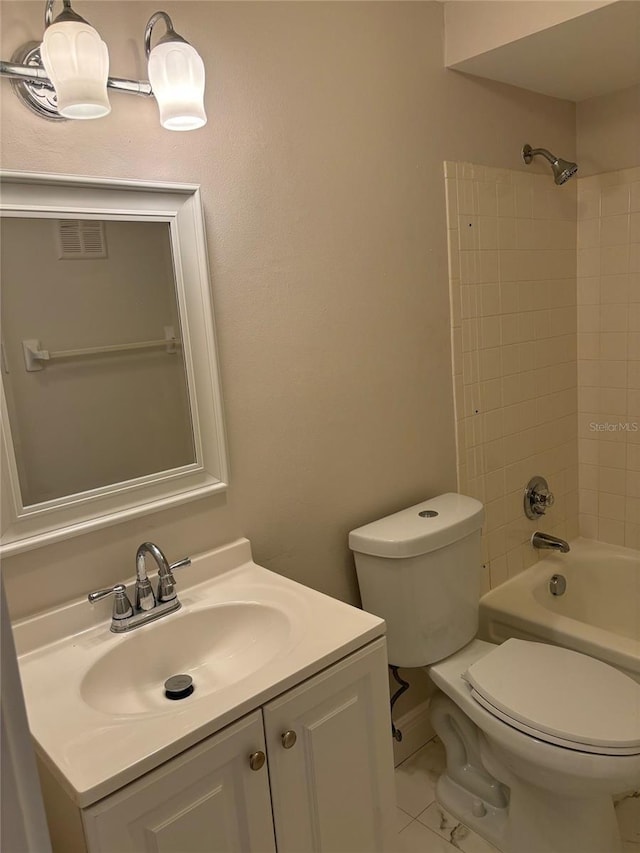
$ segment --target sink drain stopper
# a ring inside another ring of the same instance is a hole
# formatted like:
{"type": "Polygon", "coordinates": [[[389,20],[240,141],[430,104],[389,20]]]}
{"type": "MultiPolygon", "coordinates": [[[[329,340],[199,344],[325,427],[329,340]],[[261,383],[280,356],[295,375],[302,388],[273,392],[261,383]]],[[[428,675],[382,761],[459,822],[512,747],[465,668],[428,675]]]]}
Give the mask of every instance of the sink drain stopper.
{"type": "Polygon", "coordinates": [[[185,698],[192,694],[194,690],[193,679],[188,674],[177,674],[167,679],[164,684],[165,694],[168,699],[177,700],[185,698]]]}

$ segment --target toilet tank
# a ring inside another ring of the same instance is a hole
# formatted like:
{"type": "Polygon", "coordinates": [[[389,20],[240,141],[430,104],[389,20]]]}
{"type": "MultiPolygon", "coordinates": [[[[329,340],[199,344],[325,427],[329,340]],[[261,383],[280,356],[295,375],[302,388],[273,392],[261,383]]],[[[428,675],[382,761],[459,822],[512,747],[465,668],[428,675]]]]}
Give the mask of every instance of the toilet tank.
{"type": "Polygon", "coordinates": [[[481,576],[481,527],[485,516],[482,504],[469,496],[447,493],[351,531],[348,545],[353,550],[363,609],[386,620],[389,664],[406,667],[424,666],[449,656],[472,640],[477,631],[481,576]]]}

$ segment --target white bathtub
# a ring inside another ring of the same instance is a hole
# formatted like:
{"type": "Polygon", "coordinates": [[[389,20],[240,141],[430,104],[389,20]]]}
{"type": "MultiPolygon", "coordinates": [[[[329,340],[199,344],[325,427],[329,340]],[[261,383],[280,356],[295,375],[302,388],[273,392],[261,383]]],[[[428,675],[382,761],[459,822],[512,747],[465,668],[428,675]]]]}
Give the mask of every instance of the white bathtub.
{"type": "Polygon", "coordinates": [[[640,682],[640,551],[578,538],[571,543],[571,551],[567,554],[545,552],[545,557],[533,566],[485,595],[481,600],[479,636],[483,639],[499,643],[510,637],[543,641],[575,649],[614,665],[640,682]],[[555,596],[549,592],[549,579],[556,573],[564,575],[567,583],[565,595],[555,596]]]}

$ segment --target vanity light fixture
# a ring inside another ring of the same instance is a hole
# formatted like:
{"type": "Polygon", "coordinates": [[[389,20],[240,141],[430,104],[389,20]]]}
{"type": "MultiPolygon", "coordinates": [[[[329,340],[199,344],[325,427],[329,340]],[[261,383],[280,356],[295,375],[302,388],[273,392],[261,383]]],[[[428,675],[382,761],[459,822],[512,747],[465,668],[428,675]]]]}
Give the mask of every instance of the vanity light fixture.
{"type": "Polygon", "coordinates": [[[63,0],[63,10],[53,22],[49,21],[52,11],[52,4],[47,4],[45,16],[45,30],[40,52],[44,68],[56,92],[58,111],[65,118],[87,119],[103,117],[111,111],[106,89],[109,63],[108,50],[97,31],[85,20],[73,11],[69,0],[63,0]]]}
{"type": "Polygon", "coordinates": [[[42,43],[31,42],[18,49],[10,62],[0,61],[0,76],[9,77],[16,93],[23,103],[40,116],[50,120],[100,118],[111,111],[107,93],[108,88],[139,95],[156,97],[162,126],[171,130],[189,130],[202,127],[207,121],[203,103],[205,80],[204,64],[196,50],[175,30],[167,12],[157,11],[147,22],[144,35],[144,44],[148,65],[149,82],[110,77],[108,50],[97,31],[71,8],[71,0],[63,0],[63,11],[53,20],[54,0],[45,0],[45,30],[42,43]],[[166,32],[151,49],[152,30],[160,20],[166,25],[166,32]]]}
{"type": "Polygon", "coordinates": [[[203,102],[205,79],[204,63],[195,49],[181,36],[175,32],[170,18],[164,11],[158,11],[148,20],[144,38],[149,78],[160,111],[160,121],[163,127],[170,130],[189,130],[201,127],[207,122],[203,102]],[[161,18],[166,26],[167,32],[158,42],[151,50],[151,38],[153,27],[161,18]]]}

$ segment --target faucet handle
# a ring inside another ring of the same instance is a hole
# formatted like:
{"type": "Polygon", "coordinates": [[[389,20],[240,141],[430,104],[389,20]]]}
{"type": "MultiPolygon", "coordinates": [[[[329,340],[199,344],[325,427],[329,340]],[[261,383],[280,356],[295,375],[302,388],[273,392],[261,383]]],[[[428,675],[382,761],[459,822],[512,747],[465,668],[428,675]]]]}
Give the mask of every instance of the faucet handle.
{"type": "Polygon", "coordinates": [[[192,563],[190,557],[185,557],[169,565],[169,573],[159,573],[158,580],[158,586],[157,599],[160,604],[176,598],[175,585],[175,579],[173,576],[173,570],[188,566],[192,563]]]}
{"type": "Polygon", "coordinates": [[[542,476],[535,476],[529,482],[526,487],[524,497],[524,508],[525,514],[529,519],[534,520],[545,514],[546,510],[554,505],[556,499],[549,488],[547,481],[542,476]]]}
{"type": "Polygon", "coordinates": [[[126,585],[117,583],[114,587],[97,590],[88,594],[88,601],[92,604],[110,595],[114,595],[113,611],[112,616],[113,620],[120,620],[130,618],[133,614],[133,608],[126,592],[126,585]]]}
{"type": "Polygon", "coordinates": [[[535,492],[533,496],[535,504],[545,508],[549,508],[553,506],[555,502],[555,498],[552,492],[544,488],[542,488],[535,492]]]}

